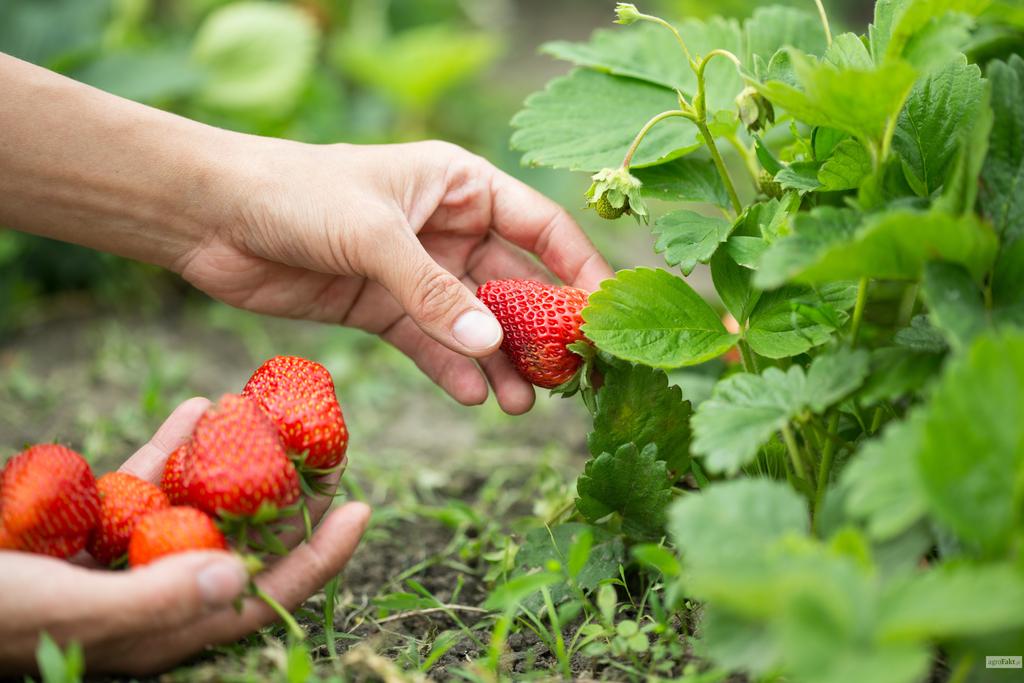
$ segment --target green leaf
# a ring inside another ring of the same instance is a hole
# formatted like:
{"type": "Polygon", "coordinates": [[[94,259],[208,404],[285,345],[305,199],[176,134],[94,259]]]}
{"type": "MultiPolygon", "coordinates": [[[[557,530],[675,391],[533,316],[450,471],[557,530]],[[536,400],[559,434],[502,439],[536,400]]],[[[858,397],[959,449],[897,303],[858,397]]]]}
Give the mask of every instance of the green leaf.
{"type": "Polygon", "coordinates": [[[687,495],[674,503],[669,510],[668,530],[672,539],[683,555],[687,566],[713,572],[716,568],[746,563],[788,534],[802,534],[808,531],[809,523],[805,502],[785,483],[762,479],[740,479],[715,483],[698,494],[687,495]]]}
{"type": "Polygon", "coordinates": [[[769,242],[773,241],[787,228],[786,224],[791,212],[795,212],[798,207],[801,198],[795,193],[790,193],[779,199],[773,199],[748,206],[738,220],[735,234],[740,235],[762,237],[769,242]]]}
{"type": "Polygon", "coordinates": [[[689,93],[694,92],[696,84],[695,76],[683,56],[680,46],[670,31],[662,27],[648,24],[639,24],[629,28],[599,29],[584,43],[561,41],[548,42],[541,46],[541,52],[577,65],[617,75],[641,80],[673,90],[679,89],[689,93]]]}
{"type": "Polygon", "coordinates": [[[614,278],[604,281],[599,290],[590,295],[589,304],[583,311],[583,332],[599,349],[624,360],[666,369],[698,364],[721,355],[735,344],[739,337],[727,333],[718,315],[685,281],[663,270],[639,268],[618,272],[614,278]]]}
{"type": "Polygon", "coordinates": [[[588,446],[592,455],[596,457],[603,453],[614,453],[623,445],[629,443],[655,444],[658,449],[658,457],[666,462],[668,470],[678,479],[689,467],[690,428],[689,422],[692,411],[689,401],[684,401],[679,386],[670,386],[665,372],[642,365],[619,364],[605,372],[603,385],[597,395],[597,406],[594,418],[594,429],[588,437],[588,446]]]}
{"type": "Polygon", "coordinates": [[[57,644],[44,630],[40,635],[36,651],[36,664],[39,669],[43,683],[81,683],[85,670],[83,653],[81,647],[76,642],[72,642],[64,652],[57,644]]]}
{"type": "MultiPolygon", "coordinates": [[[[678,108],[675,92],[639,81],[581,69],[550,82],[545,90],[528,96],[524,108],[511,120],[515,130],[511,142],[514,149],[524,152],[523,164],[588,171],[597,171],[607,167],[618,167],[637,133],[652,116],[660,112],[678,108]]],[[[633,158],[633,167],[657,165],[687,154],[701,146],[696,127],[687,120],[675,117],[658,123],[644,139],[633,158]]]]}
{"type": "Polygon", "coordinates": [[[824,55],[823,60],[837,68],[851,68],[863,70],[871,70],[874,66],[874,61],[867,48],[858,35],[851,33],[844,33],[836,36],[824,55]]]}
{"type": "Polygon", "coordinates": [[[774,54],[784,47],[794,47],[810,54],[822,54],[826,48],[825,35],[819,18],[815,13],[799,9],[780,6],[769,6],[756,8],[751,17],[744,22],[744,33],[746,50],[743,63],[755,74],[758,62],[767,66],[774,54]]]}
{"type": "Polygon", "coordinates": [[[866,352],[843,350],[815,358],[806,374],[801,366],[792,366],[785,372],[772,366],[759,375],[744,373],[731,376],[716,385],[712,398],[701,404],[694,415],[691,425],[694,433],[693,451],[706,456],[705,465],[712,472],[735,472],[753,460],[759,448],[792,419],[808,409],[820,412],[857,388],[868,372],[868,356],[866,352]]]}
{"type": "MultiPolygon", "coordinates": [[[[692,96],[696,91],[696,77],[671,32],[664,27],[642,24],[623,29],[597,30],[588,43],[552,42],[542,47],[544,52],[584,67],[644,81],[667,88],[673,93],[677,89],[692,96]]],[[[693,55],[706,54],[714,49],[726,49],[738,55],[742,51],[742,36],[737,22],[716,17],[705,22],[692,19],[683,22],[677,27],[693,55]]],[[[706,69],[708,113],[733,110],[735,98],[744,86],[736,67],[726,60],[714,60],[706,69]]]]}
{"type": "Polygon", "coordinates": [[[1024,239],[1018,239],[1002,248],[994,268],[991,286],[993,305],[993,317],[1001,322],[1005,321],[1024,328],[1024,297],[1020,296],[1024,289],[1024,239]]]}
{"type": "Polygon", "coordinates": [[[867,406],[886,400],[893,400],[901,398],[924,387],[928,381],[937,375],[942,363],[942,356],[937,353],[927,353],[900,347],[887,347],[872,351],[871,371],[865,384],[858,396],[860,401],[867,406]]]}
{"type": "Polygon", "coordinates": [[[997,245],[995,236],[989,227],[972,215],[956,217],[936,210],[926,213],[908,210],[895,210],[873,216],[864,222],[849,240],[836,239],[840,231],[829,232],[810,222],[802,235],[798,221],[796,236],[781,240],[772,246],[762,259],[761,268],[755,277],[755,285],[765,288],[776,286],[784,280],[811,283],[866,277],[911,280],[921,277],[927,261],[942,259],[964,265],[975,279],[979,280],[992,264],[997,245]]]}
{"type": "Polygon", "coordinates": [[[929,196],[943,185],[966,130],[975,124],[972,116],[986,92],[980,69],[975,65],[970,65],[962,58],[917,83],[898,119],[892,147],[903,159],[908,182],[922,196],[929,196]]]}
{"type": "Polygon", "coordinates": [[[867,151],[861,143],[852,139],[845,139],[836,145],[831,154],[818,171],[818,180],[821,184],[824,191],[836,191],[856,189],[872,171],[871,159],[867,151]]]}
{"type": "Polygon", "coordinates": [[[297,7],[269,2],[251,1],[228,5],[212,12],[198,29],[193,46],[193,57],[208,73],[199,95],[200,102],[210,107],[234,113],[279,117],[291,111],[310,76],[318,49],[319,35],[312,16],[297,7]]]}
{"type": "Polygon", "coordinates": [[[734,226],[731,222],[719,217],[711,217],[686,210],[678,210],[659,217],[655,223],[653,231],[658,237],[655,247],[656,252],[663,253],[667,264],[671,266],[678,266],[684,275],[689,275],[698,263],[707,263],[721,244],[728,238],[734,226]]]}
{"type": "Polygon", "coordinates": [[[819,169],[819,164],[815,162],[795,162],[785,167],[774,176],[774,180],[784,189],[797,191],[803,193],[815,191],[821,187],[818,177],[819,169]]]}
{"type": "Polygon", "coordinates": [[[959,350],[969,345],[973,338],[989,327],[989,322],[982,291],[964,268],[956,264],[937,261],[926,265],[922,286],[922,294],[929,308],[929,318],[932,324],[943,331],[952,348],[959,350]]]}
{"type": "Polygon", "coordinates": [[[971,31],[975,23],[973,17],[963,14],[947,14],[933,19],[922,30],[908,41],[903,53],[903,58],[922,73],[928,73],[958,59],[971,41],[971,31]]]}
{"type": "MultiPolygon", "coordinates": [[[[710,263],[712,277],[715,288],[723,303],[736,320],[742,325],[747,320],[761,296],[761,291],[751,288],[752,271],[738,264],[727,250],[719,250],[712,259],[710,263]]],[[[763,241],[758,238],[747,238],[737,238],[738,239],[763,241]]]]}
{"type": "Polygon", "coordinates": [[[764,289],[771,289],[780,286],[798,274],[820,254],[833,244],[844,243],[853,237],[862,217],[851,209],[838,209],[831,207],[820,207],[808,213],[800,213],[795,218],[792,233],[772,243],[760,260],[754,286],[764,289]]]}
{"type": "Polygon", "coordinates": [[[898,114],[915,80],[915,71],[904,62],[893,62],[870,70],[846,68],[840,69],[826,63],[818,63],[797,51],[790,50],[789,55],[797,81],[802,89],[782,81],[775,80],[756,85],[759,91],[777,106],[785,109],[798,119],[810,125],[831,127],[848,133],[866,142],[879,143],[884,137],[888,121],[898,114]]]}
{"type": "Polygon", "coordinates": [[[752,349],[760,355],[769,358],[784,358],[798,355],[829,341],[836,329],[847,321],[846,311],[853,307],[856,299],[856,285],[849,282],[823,284],[818,290],[799,286],[785,287],[762,294],[749,319],[749,327],[745,336],[752,349]]]}
{"type": "Polygon", "coordinates": [[[1024,334],[1015,331],[978,337],[968,351],[960,356],[949,366],[933,392],[921,418],[920,446],[916,454],[919,473],[931,512],[961,538],[993,554],[1003,551],[1014,543],[1013,535],[1020,522],[1024,465],[1024,334]]]}
{"type": "Polygon", "coordinates": [[[781,658],[781,644],[777,636],[760,623],[751,621],[720,606],[712,604],[704,607],[701,622],[701,638],[694,643],[699,652],[705,655],[723,669],[747,671],[757,676],[777,669],[781,658]]]}
{"type": "Polygon", "coordinates": [[[702,202],[722,207],[730,207],[730,201],[722,180],[712,160],[683,158],[668,163],[635,170],[632,174],[643,183],[642,192],[646,196],[664,201],[702,202]]]}
{"type": "Polygon", "coordinates": [[[894,337],[894,341],[901,346],[920,352],[933,353],[944,353],[948,347],[943,333],[929,323],[927,315],[917,315],[912,319],[909,327],[898,330],[894,337]]]}
{"type": "Polygon", "coordinates": [[[672,481],[668,474],[665,462],[658,459],[657,445],[648,444],[641,450],[631,443],[620,447],[613,453],[604,453],[588,462],[583,473],[577,481],[577,508],[589,521],[596,521],[612,513],[621,514],[623,530],[629,535],[643,538],[660,536],[665,520],[665,510],[671,499],[672,481]]]}
{"type": "MultiPolygon", "coordinates": [[[[602,529],[581,523],[568,523],[549,527],[541,527],[532,529],[526,533],[524,541],[516,556],[516,566],[513,577],[546,570],[552,561],[556,561],[568,571],[572,560],[578,569],[573,579],[582,590],[593,590],[602,582],[618,575],[619,568],[626,558],[622,538],[602,529]],[[577,548],[582,537],[590,534],[591,544],[581,565],[579,558],[572,558],[573,550],[577,548]]],[[[551,590],[552,600],[557,604],[571,595],[568,585],[556,585],[551,590]]],[[[531,598],[530,602],[539,603],[538,595],[531,598]]]]}
{"type": "Polygon", "coordinates": [[[1024,59],[1014,54],[1007,63],[995,62],[989,67],[988,74],[992,89],[992,106],[995,116],[991,133],[989,151],[982,173],[982,207],[992,221],[1000,235],[1008,242],[1024,236],[1024,136],[1021,132],[1024,128],[1024,59]]]}
{"type": "Polygon", "coordinates": [[[119,96],[145,103],[159,103],[171,99],[191,95],[203,84],[204,72],[189,61],[187,53],[172,49],[149,51],[107,52],[71,74],[75,79],[119,96]]]}
{"type": "Polygon", "coordinates": [[[840,486],[846,491],[845,506],[851,516],[865,521],[869,535],[875,540],[884,541],[892,539],[914,526],[927,513],[927,501],[916,470],[914,454],[919,447],[918,426],[910,422],[894,422],[889,425],[881,437],[871,441],[852,459],[842,474],[840,486]]]}
{"type": "Polygon", "coordinates": [[[982,635],[1024,626],[1024,612],[1018,606],[1024,602],[1024,576],[1019,567],[1003,564],[973,566],[963,565],[942,566],[893,583],[888,589],[882,602],[883,612],[879,629],[884,638],[896,640],[946,640],[959,637],[977,638],[982,635]]]}
{"type": "Polygon", "coordinates": [[[973,15],[980,13],[988,4],[989,0],[879,0],[875,7],[875,17],[871,30],[872,51],[876,62],[895,59],[905,56],[911,43],[923,33],[936,30],[935,25],[948,13],[955,12],[973,15]]]}
{"type": "Polygon", "coordinates": [[[768,242],[759,237],[751,237],[733,234],[726,244],[726,251],[737,264],[749,270],[754,270],[768,247],[768,242]]]}
{"type": "Polygon", "coordinates": [[[983,93],[974,110],[965,116],[972,123],[960,131],[956,156],[952,161],[942,196],[935,204],[936,208],[955,214],[975,213],[979,192],[980,178],[989,147],[989,138],[994,124],[994,115],[990,105],[991,97],[991,90],[986,83],[983,93]]]}

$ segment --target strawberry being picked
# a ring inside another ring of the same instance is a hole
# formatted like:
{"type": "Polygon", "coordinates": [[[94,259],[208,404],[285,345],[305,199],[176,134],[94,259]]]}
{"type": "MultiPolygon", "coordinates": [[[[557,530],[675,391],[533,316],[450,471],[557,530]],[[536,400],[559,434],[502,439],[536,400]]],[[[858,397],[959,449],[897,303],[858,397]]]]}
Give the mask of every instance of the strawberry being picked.
{"type": "Polygon", "coordinates": [[[41,444],[30,447],[10,460],[0,475],[0,516],[7,544],[22,550],[64,558],[74,555],[83,549],[99,518],[100,505],[95,479],[87,462],[75,451],[57,444],[41,444]]]}
{"type": "Polygon", "coordinates": [[[582,323],[581,312],[587,303],[588,293],[575,287],[553,285],[534,281],[510,279],[489,281],[479,287],[477,295],[493,313],[503,329],[504,339],[501,347],[521,376],[536,386],[552,389],[561,389],[576,378],[585,384],[587,378],[577,376],[581,371],[582,357],[568,347],[583,348],[576,343],[586,341],[580,329],[582,323]]]}
{"type": "Polygon", "coordinates": [[[228,394],[203,414],[197,422],[184,464],[184,484],[188,504],[213,515],[221,513],[246,517],[267,510],[281,510],[298,501],[300,491],[297,471],[288,457],[276,427],[253,400],[244,396],[228,394]]]}
{"type": "Polygon", "coordinates": [[[277,356],[267,361],[255,371],[241,393],[255,400],[275,424],[288,450],[293,454],[303,458],[301,465],[304,469],[324,470],[336,467],[341,463],[348,445],[348,434],[331,375],[323,366],[316,362],[293,356],[277,356]]]}
{"type": "Polygon", "coordinates": [[[153,484],[128,473],[114,472],[102,476],[96,481],[101,507],[99,522],[88,541],[87,550],[100,564],[109,565],[126,554],[132,533],[139,519],[150,512],[169,507],[170,503],[166,494],[153,484]]]}

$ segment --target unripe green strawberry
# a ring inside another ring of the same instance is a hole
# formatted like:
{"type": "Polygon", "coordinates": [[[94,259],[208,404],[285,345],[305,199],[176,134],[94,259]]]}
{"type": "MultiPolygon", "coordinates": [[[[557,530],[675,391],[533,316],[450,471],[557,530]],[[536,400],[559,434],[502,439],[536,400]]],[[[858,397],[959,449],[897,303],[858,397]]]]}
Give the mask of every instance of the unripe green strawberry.
{"type": "Polygon", "coordinates": [[[158,487],[131,474],[118,472],[102,475],[97,481],[101,507],[99,522],[88,541],[87,550],[99,563],[107,565],[124,556],[127,551],[132,532],[139,519],[152,511],[170,507],[169,499],[158,487]]]}
{"type": "Polygon", "coordinates": [[[211,517],[199,510],[189,507],[170,507],[148,513],[139,520],[131,534],[128,550],[129,565],[133,567],[143,566],[165,556],[195,550],[227,550],[227,544],[223,533],[219,530],[211,517]]]}
{"type": "Polygon", "coordinates": [[[617,219],[629,211],[629,200],[625,199],[623,205],[618,208],[614,207],[610,202],[606,193],[597,200],[594,206],[596,211],[599,216],[605,219],[612,220],[617,219]]]}
{"type": "Polygon", "coordinates": [[[572,379],[580,367],[582,359],[566,347],[570,344],[583,340],[581,311],[587,304],[588,294],[583,290],[572,287],[552,285],[534,281],[509,279],[486,282],[478,288],[477,295],[493,313],[505,332],[501,348],[522,376],[535,385],[546,388],[557,388],[572,379]]]}
{"type": "Polygon", "coordinates": [[[314,469],[326,469],[338,466],[345,454],[348,443],[348,434],[331,375],[321,364],[295,356],[278,356],[268,360],[256,370],[243,389],[242,395],[253,398],[276,426],[287,449],[294,454],[304,456],[303,467],[314,469]]]}
{"type": "Polygon", "coordinates": [[[99,518],[99,501],[95,479],[86,461],[75,451],[57,444],[41,444],[30,447],[10,460],[0,476],[0,516],[7,533],[16,539],[20,548],[32,552],[60,557],[70,557],[83,549],[87,539],[99,518]]]}
{"type": "Polygon", "coordinates": [[[777,199],[783,197],[784,191],[781,185],[775,180],[773,175],[766,170],[762,169],[759,175],[758,184],[760,191],[768,197],[777,199]]]}
{"type": "Polygon", "coordinates": [[[251,398],[228,394],[204,413],[197,422],[185,465],[185,487],[189,504],[212,515],[221,512],[242,516],[254,515],[262,507],[284,508],[297,501],[300,492],[297,472],[286,452],[276,427],[251,398]]]}

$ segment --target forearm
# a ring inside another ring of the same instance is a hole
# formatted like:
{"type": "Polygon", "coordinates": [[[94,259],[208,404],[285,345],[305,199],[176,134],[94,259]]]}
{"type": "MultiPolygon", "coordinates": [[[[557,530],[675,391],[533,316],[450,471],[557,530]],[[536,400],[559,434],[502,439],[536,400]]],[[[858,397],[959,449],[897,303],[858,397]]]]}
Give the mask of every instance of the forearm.
{"type": "Polygon", "coordinates": [[[0,53],[0,225],[79,244],[172,268],[223,221],[230,220],[226,189],[236,134],[213,128],[100,91],[0,53]]]}

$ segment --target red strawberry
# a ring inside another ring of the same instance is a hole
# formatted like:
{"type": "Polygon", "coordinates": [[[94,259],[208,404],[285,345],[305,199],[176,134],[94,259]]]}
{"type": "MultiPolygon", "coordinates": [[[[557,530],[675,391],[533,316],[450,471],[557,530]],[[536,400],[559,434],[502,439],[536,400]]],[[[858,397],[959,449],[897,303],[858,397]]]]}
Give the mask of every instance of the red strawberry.
{"type": "Polygon", "coordinates": [[[18,540],[14,535],[7,531],[0,519],[0,551],[5,550],[20,550],[20,544],[18,540]]]}
{"type": "Polygon", "coordinates": [[[582,358],[565,347],[584,338],[580,330],[582,319],[580,313],[587,303],[588,295],[584,290],[572,287],[552,285],[534,281],[509,279],[486,282],[478,288],[477,295],[489,308],[502,326],[504,338],[501,348],[524,378],[535,385],[546,388],[557,388],[573,378],[580,366],[582,358]]]}
{"type": "Polygon", "coordinates": [[[133,529],[140,518],[149,512],[169,507],[170,503],[167,496],[156,486],[133,475],[121,472],[113,472],[101,476],[97,481],[101,507],[99,523],[88,541],[87,550],[100,563],[109,565],[126,553],[133,529]]]}
{"type": "Polygon", "coordinates": [[[208,409],[197,423],[185,469],[185,483],[188,503],[212,515],[221,512],[246,516],[255,514],[263,505],[270,505],[279,508],[289,506],[299,498],[299,484],[297,472],[288,456],[275,426],[254,401],[246,397],[228,394],[221,398],[218,404],[208,409]]]}
{"type": "Polygon", "coordinates": [[[348,446],[348,434],[331,375],[324,367],[316,362],[293,356],[278,356],[267,361],[257,369],[244,387],[242,394],[253,398],[276,425],[287,448],[295,454],[307,453],[304,463],[307,468],[322,469],[336,467],[341,461],[348,446]]]}
{"type": "Polygon", "coordinates": [[[86,461],[75,451],[56,444],[34,445],[12,458],[7,464],[0,482],[0,517],[7,532],[17,538],[20,545],[26,550],[61,557],[68,557],[80,551],[99,518],[99,501],[95,479],[86,461]]]}
{"type": "Polygon", "coordinates": [[[185,507],[171,507],[151,512],[139,519],[131,535],[128,547],[129,566],[136,567],[150,563],[163,556],[194,550],[227,550],[227,544],[224,536],[218,528],[211,517],[195,508],[185,507]]]}
{"type": "Polygon", "coordinates": [[[167,497],[172,505],[181,505],[187,503],[187,492],[185,488],[185,466],[188,459],[191,446],[191,440],[173,451],[168,458],[165,464],[161,480],[160,487],[167,497]]]}

